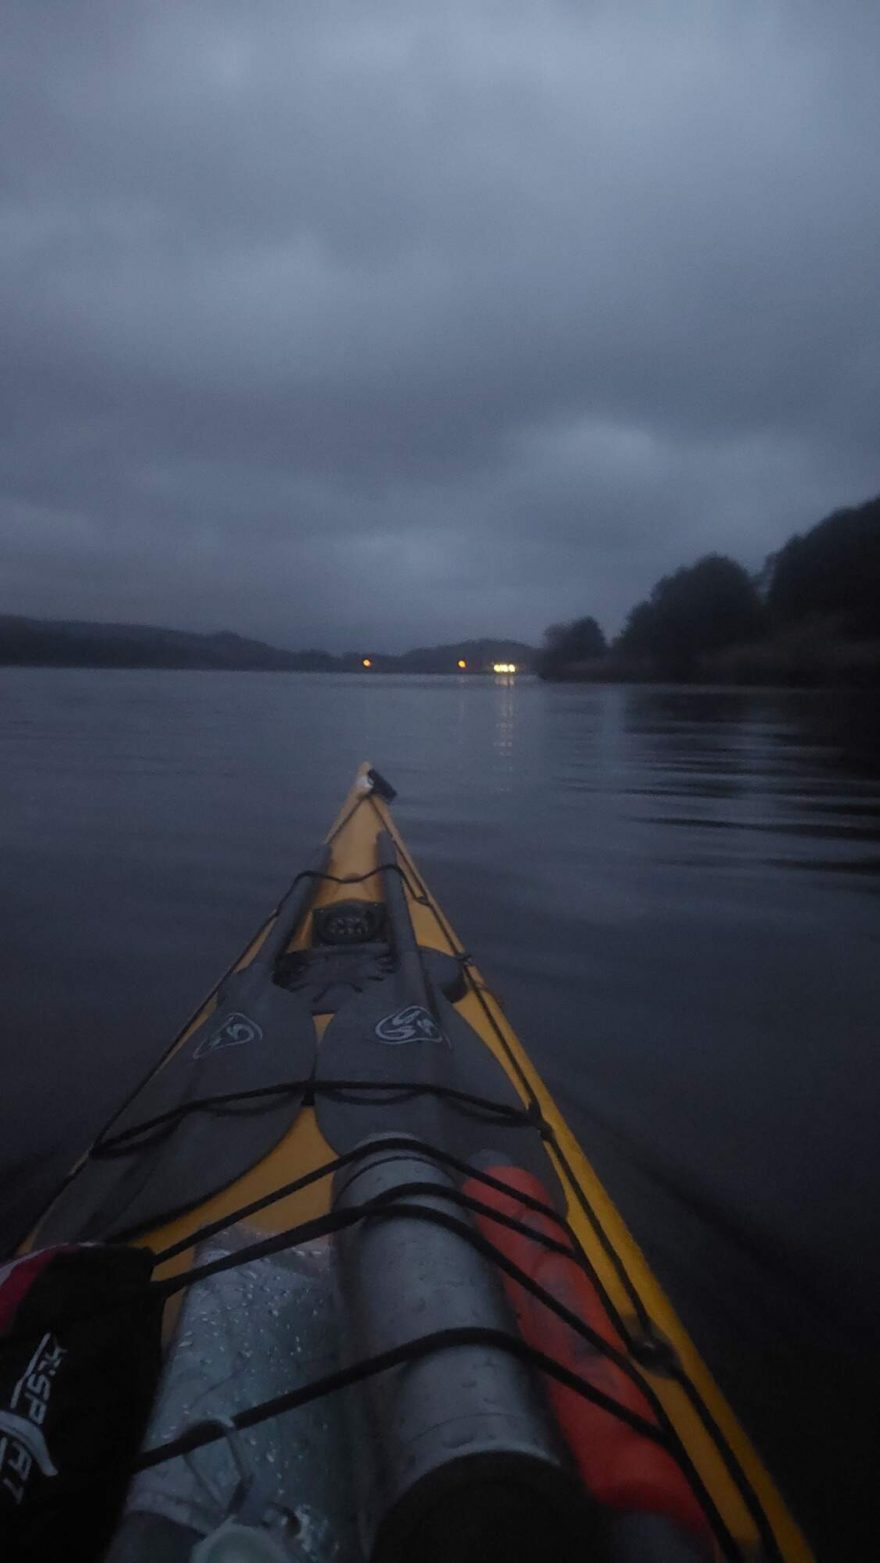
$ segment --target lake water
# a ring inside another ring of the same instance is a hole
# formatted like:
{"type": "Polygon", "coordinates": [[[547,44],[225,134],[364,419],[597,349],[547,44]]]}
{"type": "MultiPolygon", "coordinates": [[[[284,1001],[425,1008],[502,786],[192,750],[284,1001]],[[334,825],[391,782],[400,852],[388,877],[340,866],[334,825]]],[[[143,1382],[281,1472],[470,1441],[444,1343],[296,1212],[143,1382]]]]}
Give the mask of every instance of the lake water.
{"type": "Polygon", "coordinates": [[[717,1373],[826,1557],[865,1556],[849,1538],[877,1420],[880,1167],[878,1124],[880,977],[880,764],[874,696],[817,693],[568,686],[491,679],[0,669],[0,849],[3,867],[0,978],[5,1026],[0,1220],[8,1243],[32,1217],[68,1165],[244,943],[331,821],[359,761],[369,757],[398,787],[397,818],[426,876],[486,973],[717,1373]]]}

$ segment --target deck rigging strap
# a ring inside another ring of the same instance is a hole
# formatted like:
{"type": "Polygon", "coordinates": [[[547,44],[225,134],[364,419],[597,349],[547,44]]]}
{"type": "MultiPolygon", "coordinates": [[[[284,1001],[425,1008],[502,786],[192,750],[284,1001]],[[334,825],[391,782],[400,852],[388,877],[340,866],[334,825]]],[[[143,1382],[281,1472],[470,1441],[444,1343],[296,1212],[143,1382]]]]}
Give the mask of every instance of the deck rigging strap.
{"type": "MultiPolygon", "coordinates": [[[[224,1418],[196,1422],[177,1437],[142,1452],[132,1467],[132,1474],[145,1471],[227,1437],[230,1427],[240,1432],[356,1384],[385,1371],[416,1361],[438,1350],[463,1346],[484,1345],[502,1350],[627,1423],[661,1447],[668,1447],[662,1432],[611,1401],[589,1381],[515,1334],[486,1326],[462,1326],[431,1332],[373,1357],[358,1362],[224,1418]]],[[[681,1459],[674,1448],[669,1450],[695,1491],[714,1534],[722,1557],[729,1563],[742,1563],[742,1552],[688,1458],[681,1459]]]]}
{"type": "MultiPolygon", "coordinates": [[[[492,1344],[537,1366],[614,1415],[618,1415],[637,1431],[658,1444],[665,1444],[664,1435],[659,1428],[618,1405],[589,1382],[508,1331],[485,1326],[465,1326],[436,1331],[404,1343],[377,1356],[361,1360],[290,1391],[232,1414],[229,1420],[239,1431],[361,1381],[365,1378],[438,1350],[461,1345],[492,1344]]],[[[152,1467],[218,1440],[223,1436],[221,1423],[212,1419],[192,1424],[182,1435],[141,1452],[133,1467],[135,1473],[152,1467]]]]}
{"type": "MultiPolygon", "coordinates": [[[[643,1436],[665,1448],[679,1466],[710,1521],[727,1556],[739,1555],[709,1493],[659,1399],[634,1363],[470,1225],[448,1212],[408,1202],[408,1196],[427,1194],[476,1212],[529,1238],[549,1250],[577,1259],[569,1244],[557,1240],[457,1189],[439,1191],[436,1183],[413,1182],[350,1209],[333,1211],[166,1280],[152,1284],[167,1297],[218,1274],[264,1258],[291,1246],[346,1229],[367,1217],[382,1219],[404,1216],[441,1226],[462,1238],[573,1329],[595,1352],[615,1364],[640,1390],[656,1420],[648,1421],[545,1353],[507,1331],[443,1331],[414,1341],[383,1356],[358,1363],[232,1417],[234,1424],[241,1429],[300,1405],[444,1345],[473,1344],[489,1338],[578,1393],[643,1436]]],[[[211,1424],[198,1424],[176,1439],[147,1452],[134,1468],[140,1470],[222,1436],[211,1424]]],[[[546,1214],[559,1217],[546,1206],[546,1214]]]]}
{"type": "MultiPolygon", "coordinates": [[[[359,1145],[251,1202],[202,1226],[155,1255],[154,1268],[164,1263],[231,1226],[256,1214],[281,1200],[297,1193],[346,1167],[375,1153],[376,1146],[374,1142],[359,1145]]],[[[480,1181],[496,1192],[509,1193],[509,1187],[504,1181],[445,1150],[406,1134],[384,1136],[382,1143],[384,1149],[405,1151],[417,1155],[424,1155],[444,1166],[480,1181]]],[[[518,1201],[558,1224],[571,1236],[564,1220],[551,1205],[524,1192],[517,1194],[518,1201]]],[[[589,1276],[590,1268],[575,1243],[574,1255],[589,1276]]]]}
{"type": "Polygon", "coordinates": [[[426,895],[415,884],[407,872],[399,863],[391,864],[385,863],[358,874],[346,875],[338,875],[322,869],[312,868],[300,871],[292,882],[291,889],[302,879],[311,879],[341,886],[360,885],[389,869],[397,873],[413,898],[418,904],[425,905],[430,904],[426,895]]]}
{"type": "Polygon", "coordinates": [[[184,1101],[165,1111],[108,1137],[100,1136],[91,1149],[90,1156],[99,1159],[129,1154],[134,1150],[150,1144],[153,1133],[196,1111],[230,1108],[287,1093],[307,1092],[304,1105],[311,1105],[311,1099],[317,1092],[344,1098],[348,1093],[367,1092],[382,1096],[391,1101],[414,1095],[433,1095],[466,1109],[471,1108],[477,1116],[510,1125],[535,1128],[545,1139],[553,1134],[550,1127],[531,1105],[519,1108],[453,1087],[430,1081],[342,1079],[301,1078],[282,1081],[244,1091],[235,1091],[184,1101]]]}
{"type": "MultiPolygon", "coordinates": [[[[406,1203],[407,1196],[423,1194],[440,1197],[465,1210],[480,1214],[539,1244],[547,1250],[578,1260],[570,1242],[558,1240],[458,1189],[443,1189],[439,1195],[436,1183],[419,1181],[398,1186],[392,1195],[380,1196],[344,1210],[333,1210],[178,1275],[151,1284],[166,1298],[214,1275],[228,1271],[310,1241],[342,1231],[367,1217],[387,1218],[403,1215],[444,1227],[467,1241],[483,1258],[503,1271],[583,1338],[592,1349],[615,1364],[645,1396],[665,1433],[677,1446],[678,1440],[662,1404],[633,1362],[506,1255],[479,1231],[451,1214],[428,1207],[406,1203]]],[[[612,1409],[617,1403],[610,1399],[605,1409],[612,1409]]],[[[547,1206],[546,1214],[560,1220],[547,1206]]],[[[157,1265],[164,1256],[156,1256],[157,1265]]]]}
{"type": "MultiPolygon", "coordinates": [[[[183,1273],[151,1283],[165,1298],[215,1275],[348,1228],[368,1216],[382,1218],[404,1215],[445,1227],[468,1242],[483,1258],[501,1269],[581,1336],[595,1351],[615,1364],[646,1396],[659,1420],[671,1429],[665,1410],[630,1357],[613,1345],[500,1250],[479,1231],[449,1213],[421,1205],[405,1204],[407,1196],[431,1195],[484,1216],[551,1251],[578,1261],[570,1242],[558,1240],[457,1188],[444,1189],[439,1194],[436,1183],[418,1181],[398,1186],[391,1195],[383,1195],[342,1210],[332,1210],[183,1273]]],[[[382,1148],[375,1145],[368,1148],[373,1153],[382,1148]]],[[[156,1255],[155,1266],[166,1256],[156,1255]]],[[[558,1218],[547,1206],[546,1213],[558,1218]]]]}

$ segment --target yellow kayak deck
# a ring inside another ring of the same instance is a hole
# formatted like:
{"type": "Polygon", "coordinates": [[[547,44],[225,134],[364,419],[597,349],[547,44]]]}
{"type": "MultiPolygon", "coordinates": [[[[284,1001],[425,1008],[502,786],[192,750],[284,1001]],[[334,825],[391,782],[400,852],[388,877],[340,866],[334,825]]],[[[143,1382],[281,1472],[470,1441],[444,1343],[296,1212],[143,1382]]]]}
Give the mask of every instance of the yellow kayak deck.
{"type": "MultiPolygon", "coordinates": [[[[505,1071],[524,1107],[536,1107],[549,1130],[545,1145],[563,1191],[568,1227],[624,1340],[634,1344],[633,1358],[648,1390],[656,1397],[685,1450],[727,1533],[743,1559],[775,1558],[801,1563],[812,1557],[809,1547],[757,1453],[694,1346],[624,1222],[484,980],[422,878],[397,830],[387,802],[371,783],[372,771],[363,765],[327,838],[331,853],[326,869],[316,877],[313,899],[288,948],[308,948],[316,909],[354,898],[380,900],[382,891],[377,865],[377,837],[387,831],[395,845],[410,917],[419,947],[455,957],[461,965],[465,990],[454,1006],[505,1071]],[[659,1357],[656,1369],[638,1345],[648,1339],[671,1349],[675,1372],[659,1357]]],[[[322,1134],[314,1105],[303,1105],[277,1145],[241,1176],[185,1214],[132,1240],[159,1253],[173,1246],[178,1252],[157,1271],[162,1277],[187,1269],[194,1250],[185,1246],[188,1238],[208,1225],[247,1212],[249,1226],[271,1235],[326,1213],[332,1200],[329,1175],[281,1198],[272,1199],[277,1190],[334,1161],[335,1149],[322,1134]]],[[[166,1054],[160,1070],[217,1009],[215,990],[166,1054]]],[[[235,971],[246,971],[274,926],[270,917],[236,965],[235,971]]],[[[316,1015],[319,1073],[321,1039],[331,1016],[316,1015]]],[[[65,1192],[68,1199],[76,1186],[76,1174],[65,1192]]],[[[39,1225],[28,1246],[40,1241],[39,1225]]]]}

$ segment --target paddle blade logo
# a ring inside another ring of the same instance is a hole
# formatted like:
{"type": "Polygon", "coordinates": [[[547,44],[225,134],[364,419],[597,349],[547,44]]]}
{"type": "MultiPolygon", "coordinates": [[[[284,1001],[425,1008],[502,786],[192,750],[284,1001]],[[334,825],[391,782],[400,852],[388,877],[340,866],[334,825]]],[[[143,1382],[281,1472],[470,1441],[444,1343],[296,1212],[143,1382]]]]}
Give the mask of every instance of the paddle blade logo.
{"type": "Polygon", "coordinates": [[[199,1043],[192,1056],[196,1061],[225,1048],[243,1045],[261,1040],[263,1033],[259,1025],[244,1014],[237,1012],[233,1012],[225,1017],[221,1025],[199,1043]]]}
{"type": "Polygon", "coordinates": [[[408,1005],[387,1016],[376,1025],[374,1034],[382,1042],[389,1045],[402,1045],[408,1043],[422,1041],[449,1044],[435,1018],[420,1005],[408,1005]]]}

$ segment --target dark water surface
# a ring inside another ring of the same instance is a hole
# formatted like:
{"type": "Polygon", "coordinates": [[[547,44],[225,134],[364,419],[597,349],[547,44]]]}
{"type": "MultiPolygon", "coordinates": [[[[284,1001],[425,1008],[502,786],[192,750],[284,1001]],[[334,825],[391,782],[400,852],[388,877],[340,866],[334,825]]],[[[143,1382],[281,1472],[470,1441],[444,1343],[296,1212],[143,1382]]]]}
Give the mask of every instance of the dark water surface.
{"type": "Polygon", "coordinates": [[[874,696],[542,685],[526,680],[0,669],[0,760],[3,936],[0,952],[4,1023],[1,1222],[7,1243],[32,1218],[58,1178],[254,930],[332,819],[359,760],[369,756],[400,789],[396,815],[427,877],[485,971],[776,1474],[827,1557],[864,1556],[848,1538],[877,1420],[880,1167],[878,1116],[880,981],[880,781],[874,696]]]}

